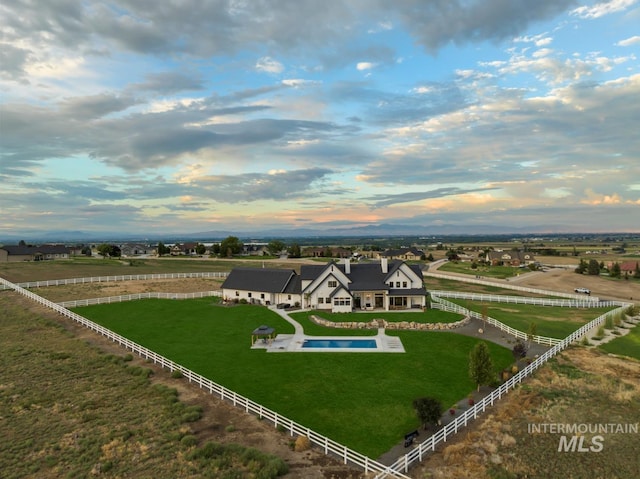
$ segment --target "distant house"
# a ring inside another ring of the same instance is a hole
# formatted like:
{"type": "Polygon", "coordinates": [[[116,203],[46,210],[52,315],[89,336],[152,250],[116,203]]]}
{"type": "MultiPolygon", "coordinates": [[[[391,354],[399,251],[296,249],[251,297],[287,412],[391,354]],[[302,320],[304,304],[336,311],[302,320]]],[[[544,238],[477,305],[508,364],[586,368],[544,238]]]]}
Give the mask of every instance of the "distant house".
{"type": "Polygon", "coordinates": [[[185,243],[177,243],[170,247],[170,254],[173,256],[188,255],[186,256],[196,255],[196,249],[199,243],[193,242],[187,242],[185,243]]]}
{"type": "Polygon", "coordinates": [[[47,245],[33,246],[11,245],[7,245],[0,248],[0,262],[40,261],[62,259],[68,259],[70,255],[70,249],[63,245],[47,245]]]}
{"type": "Polygon", "coordinates": [[[313,247],[305,248],[302,253],[302,256],[309,257],[321,257],[344,258],[348,258],[352,256],[352,251],[348,249],[340,247],[330,247],[327,246],[323,247],[313,247]]]}
{"type": "Polygon", "coordinates": [[[132,256],[136,256],[150,254],[155,249],[144,244],[137,244],[127,243],[120,246],[121,251],[121,255],[127,257],[132,256]]]}
{"type": "Polygon", "coordinates": [[[486,262],[487,262],[494,266],[502,265],[505,266],[511,266],[515,267],[524,266],[534,263],[535,259],[533,254],[529,252],[515,251],[489,251],[486,255],[486,262]]]}
{"type": "Polygon", "coordinates": [[[249,268],[234,268],[222,285],[223,297],[226,301],[243,300],[253,303],[270,305],[283,303],[300,304],[302,308],[326,310],[333,312],[350,312],[356,310],[384,310],[424,308],[426,303],[426,291],[423,283],[422,270],[416,265],[409,265],[402,261],[388,261],[385,257],[378,263],[351,264],[350,259],[345,259],[341,264],[333,261],[325,265],[302,265],[299,275],[293,270],[249,268]]]}
{"type": "Polygon", "coordinates": [[[269,255],[268,244],[266,243],[245,243],[242,247],[241,255],[256,256],[262,256],[269,255]]]}
{"type": "MultiPolygon", "coordinates": [[[[640,263],[636,261],[624,261],[619,264],[620,266],[620,270],[623,275],[626,274],[631,274],[631,275],[635,273],[636,269],[640,263]]],[[[608,269],[611,270],[611,267],[612,269],[614,263],[610,262],[608,265],[608,269]]]]}
{"type": "Polygon", "coordinates": [[[379,254],[379,257],[386,258],[390,260],[404,260],[413,261],[420,260],[424,256],[424,252],[414,247],[408,248],[390,249],[383,252],[379,254]]]}

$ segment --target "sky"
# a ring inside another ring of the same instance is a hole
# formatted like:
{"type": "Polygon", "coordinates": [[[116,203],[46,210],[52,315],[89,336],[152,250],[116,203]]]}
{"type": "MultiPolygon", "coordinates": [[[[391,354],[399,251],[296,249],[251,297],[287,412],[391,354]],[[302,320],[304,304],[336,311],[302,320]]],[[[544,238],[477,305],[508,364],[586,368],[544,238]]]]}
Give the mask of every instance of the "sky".
{"type": "Polygon", "coordinates": [[[450,224],[461,234],[478,229],[542,232],[639,232],[640,220],[640,0],[582,1],[558,0],[182,0],[13,0],[0,3],[0,235],[28,235],[43,231],[150,234],[227,231],[242,232],[353,229],[375,225],[411,225],[428,231],[450,224]]]}

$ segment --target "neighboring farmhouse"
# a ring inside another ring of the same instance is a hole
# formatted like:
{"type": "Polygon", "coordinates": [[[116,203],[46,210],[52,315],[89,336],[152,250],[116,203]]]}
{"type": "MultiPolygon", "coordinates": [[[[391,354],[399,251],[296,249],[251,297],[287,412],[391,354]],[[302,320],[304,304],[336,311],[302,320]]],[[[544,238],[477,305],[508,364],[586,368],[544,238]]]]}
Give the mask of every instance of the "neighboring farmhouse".
{"type": "Polygon", "coordinates": [[[514,266],[512,267],[526,266],[535,262],[535,259],[533,254],[529,252],[517,251],[489,251],[486,255],[486,262],[494,266],[514,266]]]}
{"type": "Polygon", "coordinates": [[[233,269],[222,285],[223,297],[226,301],[244,300],[252,303],[269,305],[280,304],[298,304],[303,308],[322,309],[334,312],[351,312],[355,310],[393,310],[419,308],[424,308],[426,303],[426,292],[423,282],[422,271],[418,265],[409,265],[402,261],[389,261],[384,257],[380,262],[352,264],[348,258],[341,263],[331,262],[325,265],[301,265],[300,275],[293,270],[278,269],[240,268],[233,269]]]}
{"type": "Polygon", "coordinates": [[[47,260],[64,259],[68,259],[70,255],[70,249],[63,245],[42,245],[38,246],[26,245],[5,245],[0,248],[0,262],[42,261],[47,260]]]}
{"type": "Polygon", "coordinates": [[[425,255],[423,251],[418,249],[414,247],[409,248],[391,249],[382,252],[377,256],[381,258],[386,258],[389,260],[394,260],[417,261],[423,259],[425,255]]]}

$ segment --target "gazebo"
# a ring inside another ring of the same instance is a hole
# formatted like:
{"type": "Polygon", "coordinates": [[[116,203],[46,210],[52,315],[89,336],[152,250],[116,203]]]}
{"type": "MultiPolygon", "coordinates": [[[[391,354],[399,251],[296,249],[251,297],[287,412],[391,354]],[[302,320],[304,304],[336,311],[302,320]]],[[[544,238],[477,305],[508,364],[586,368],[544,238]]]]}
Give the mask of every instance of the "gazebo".
{"type": "Polygon", "coordinates": [[[264,325],[261,325],[251,333],[251,343],[252,347],[260,338],[264,343],[271,342],[275,337],[275,328],[264,325]]]}

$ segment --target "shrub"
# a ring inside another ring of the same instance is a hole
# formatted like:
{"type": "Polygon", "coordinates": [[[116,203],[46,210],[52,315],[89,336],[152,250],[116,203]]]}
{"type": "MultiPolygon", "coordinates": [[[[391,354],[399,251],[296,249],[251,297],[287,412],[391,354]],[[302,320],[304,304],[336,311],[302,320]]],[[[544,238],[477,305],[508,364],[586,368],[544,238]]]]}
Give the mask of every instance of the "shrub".
{"type": "Polygon", "coordinates": [[[294,449],[296,452],[300,452],[305,451],[311,448],[311,443],[308,437],[304,436],[298,436],[295,442],[294,449]]]}
{"type": "Polygon", "coordinates": [[[183,377],[183,373],[179,370],[174,370],[173,372],[172,370],[171,376],[172,378],[179,379],[183,377]]]}
{"type": "Polygon", "coordinates": [[[225,431],[228,432],[234,432],[236,429],[234,425],[233,424],[229,424],[231,425],[226,426],[225,431]]]}
{"type": "Polygon", "coordinates": [[[180,441],[181,445],[187,448],[193,447],[197,445],[197,439],[194,435],[188,434],[183,437],[180,441]]]}
{"type": "Polygon", "coordinates": [[[604,328],[609,330],[614,328],[614,323],[613,316],[611,315],[607,315],[605,319],[604,328]]]}

